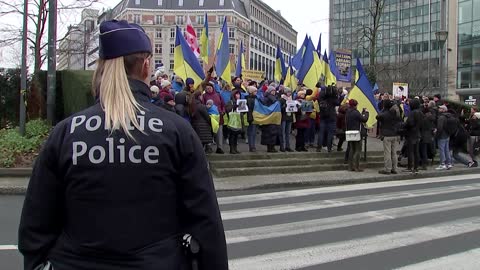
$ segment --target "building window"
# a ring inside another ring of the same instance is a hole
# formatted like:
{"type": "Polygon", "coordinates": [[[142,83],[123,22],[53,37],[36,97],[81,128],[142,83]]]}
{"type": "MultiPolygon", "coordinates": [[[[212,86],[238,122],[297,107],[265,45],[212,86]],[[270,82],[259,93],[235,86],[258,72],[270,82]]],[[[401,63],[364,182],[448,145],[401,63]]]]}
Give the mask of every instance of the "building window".
{"type": "Polygon", "coordinates": [[[203,32],[203,28],[199,28],[195,31],[197,32],[197,37],[201,37],[203,32]]]}
{"type": "Polygon", "coordinates": [[[163,52],[162,48],[162,44],[161,43],[157,43],[156,45],[155,43],[155,54],[162,54],[163,52]]]}
{"type": "Polygon", "coordinates": [[[184,16],[176,16],[176,24],[179,25],[183,25],[184,23],[184,16]]]}
{"type": "Polygon", "coordinates": [[[204,0],[199,0],[199,6],[203,6],[204,4],[204,0]]]}
{"type": "Polygon", "coordinates": [[[158,0],[158,4],[157,2],[158,6],[162,6],[163,4],[163,0],[158,0]]]}
{"type": "Polygon", "coordinates": [[[140,0],[135,0],[135,5],[140,5],[140,0]]]}
{"type": "Polygon", "coordinates": [[[205,16],[201,15],[198,15],[197,18],[197,20],[196,20],[198,24],[204,24],[205,22],[205,16]]]}
{"type": "Polygon", "coordinates": [[[229,28],[229,38],[235,38],[235,29],[233,28],[229,28]]]}
{"type": "Polygon", "coordinates": [[[178,4],[180,7],[183,6],[183,0],[179,0],[178,3],[178,4]]]}
{"type": "Polygon", "coordinates": [[[229,44],[229,50],[230,54],[235,54],[235,45],[233,44],[229,44]]]}
{"type": "Polygon", "coordinates": [[[171,45],[170,43],[170,54],[174,54],[175,46],[176,45],[172,43],[171,45]]]}
{"type": "Polygon", "coordinates": [[[159,67],[163,66],[162,60],[156,59],[155,59],[154,63],[155,65],[155,69],[159,68],[159,67]]]}
{"type": "Polygon", "coordinates": [[[220,6],[224,6],[224,0],[220,0],[219,3],[220,6]]]}
{"type": "Polygon", "coordinates": [[[171,36],[171,38],[175,38],[176,31],[175,28],[171,28],[170,38],[171,36]]]}
{"type": "Polygon", "coordinates": [[[156,28],[155,33],[155,35],[157,39],[161,39],[162,37],[162,29],[160,28],[156,28]]]}
{"type": "Polygon", "coordinates": [[[133,17],[133,22],[137,24],[140,24],[141,22],[141,15],[139,14],[134,14],[133,17]]]}
{"type": "Polygon", "coordinates": [[[219,15],[218,18],[218,22],[219,24],[223,24],[225,20],[226,16],[222,15],[219,15]]]}
{"type": "Polygon", "coordinates": [[[169,70],[170,69],[172,72],[174,68],[174,60],[170,60],[169,70]]]}
{"type": "Polygon", "coordinates": [[[163,16],[161,15],[156,15],[155,18],[155,24],[158,25],[162,24],[163,22],[163,16]]]}

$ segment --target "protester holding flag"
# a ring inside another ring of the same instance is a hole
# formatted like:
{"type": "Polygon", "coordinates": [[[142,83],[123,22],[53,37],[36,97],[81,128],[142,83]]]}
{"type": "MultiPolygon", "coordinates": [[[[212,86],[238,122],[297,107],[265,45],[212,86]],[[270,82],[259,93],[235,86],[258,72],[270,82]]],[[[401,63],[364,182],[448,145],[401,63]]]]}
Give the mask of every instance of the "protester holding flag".
{"type": "MultiPolygon", "coordinates": [[[[360,135],[364,132],[365,128],[362,124],[367,122],[369,118],[369,113],[367,109],[363,108],[361,113],[357,110],[358,102],[354,99],[349,99],[349,108],[346,115],[346,131],[360,131],[360,135]]],[[[350,171],[362,172],[359,166],[360,156],[362,149],[361,141],[349,141],[349,162],[348,166],[350,171]]]]}
{"type": "MultiPolygon", "coordinates": [[[[277,143],[277,139],[280,130],[280,126],[275,124],[266,124],[261,126],[262,133],[261,138],[261,144],[267,146],[267,152],[274,153],[279,152],[274,148],[277,143]]],[[[268,107],[272,105],[277,102],[276,91],[275,87],[269,86],[266,92],[265,91],[265,96],[262,104],[268,107]]]]}
{"type": "Polygon", "coordinates": [[[204,94],[203,98],[204,102],[209,101],[207,100],[212,100],[214,104],[218,109],[219,113],[219,127],[217,133],[216,131],[215,141],[217,145],[217,148],[216,153],[219,154],[224,154],[223,147],[223,127],[224,123],[225,107],[225,103],[222,98],[220,94],[215,91],[213,83],[208,83],[206,86],[206,91],[204,94]]]}

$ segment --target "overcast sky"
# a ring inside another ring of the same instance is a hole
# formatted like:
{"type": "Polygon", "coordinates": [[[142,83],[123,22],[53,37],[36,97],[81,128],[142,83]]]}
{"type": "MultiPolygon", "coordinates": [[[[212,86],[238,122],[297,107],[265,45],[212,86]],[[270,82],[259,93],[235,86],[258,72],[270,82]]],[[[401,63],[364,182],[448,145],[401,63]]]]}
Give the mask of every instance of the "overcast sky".
{"type": "MultiPolygon", "coordinates": [[[[293,27],[298,33],[297,46],[300,46],[303,41],[306,34],[310,35],[315,45],[317,44],[320,33],[322,33],[322,51],[328,47],[328,34],[329,0],[319,0],[315,1],[309,0],[262,0],[276,10],[280,10],[282,15],[291,23],[293,27]]],[[[79,22],[80,11],[61,13],[58,20],[59,22],[58,36],[62,37],[65,33],[68,25],[75,24],[79,22]]],[[[20,46],[14,46],[10,48],[0,48],[0,67],[14,67],[18,64],[9,63],[14,59],[18,58],[12,55],[19,55],[20,46]]],[[[119,0],[100,0],[100,2],[94,7],[100,9],[104,8],[108,9],[113,7],[121,1],[119,0]]],[[[21,25],[21,18],[11,16],[0,18],[0,24],[16,22],[15,24],[21,25]]],[[[73,2],[76,0],[58,0],[64,3],[73,2]]]]}

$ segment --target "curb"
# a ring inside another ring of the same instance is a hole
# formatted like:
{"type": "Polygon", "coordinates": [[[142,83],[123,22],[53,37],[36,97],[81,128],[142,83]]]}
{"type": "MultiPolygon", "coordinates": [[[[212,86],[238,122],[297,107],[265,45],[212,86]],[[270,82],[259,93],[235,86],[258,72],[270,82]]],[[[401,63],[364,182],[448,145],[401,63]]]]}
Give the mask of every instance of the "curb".
{"type": "MultiPolygon", "coordinates": [[[[288,188],[315,187],[343,185],[369,183],[395,181],[410,180],[424,178],[444,177],[447,176],[461,175],[480,174],[480,168],[461,169],[446,171],[432,171],[420,173],[416,175],[408,174],[389,175],[389,176],[380,175],[372,177],[367,177],[352,179],[315,179],[311,181],[297,182],[270,183],[255,185],[247,187],[229,188],[228,187],[224,188],[220,187],[215,189],[218,192],[241,191],[274,189],[283,188],[288,188]]],[[[27,188],[27,186],[0,186],[0,195],[25,195],[27,188]]],[[[23,173],[27,170],[22,169],[17,171],[19,174],[23,173]]],[[[214,182],[221,185],[221,181],[216,181],[214,177],[214,182]]],[[[0,169],[0,177],[4,176],[2,173],[0,169]]],[[[25,175],[15,176],[16,177],[22,177],[25,175]]]]}
{"type": "MultiPolygon", "coordinates": [[[[467,169],[463,169],[447,171],[435,171],[420,173],[416,175],[404,173],[406,174],[391,175],[387,176],[381,175],[373,177],[368,177],[352,179],[316,179],[311,181],[297,182],[269,183],[256,185],[242,188],[243,187],[235,188],[224,188],[220,187],[216,189],[217,192],[242,191],[256,190],[279,189],[283,188],[314,187],[345,185],[369,183],[394,181],[411,180],[425,178],[443,177],[447,176],[462,175],[480,174],[480,168],[469,168],[467,169]]],[[[218,185],[222,183],[217,181],[218,185]]]]}
{"type": "Polygon", "coordinates": [[[0,177],[30,177],[32,172],[33,168],[0,168],[0,177]]]}

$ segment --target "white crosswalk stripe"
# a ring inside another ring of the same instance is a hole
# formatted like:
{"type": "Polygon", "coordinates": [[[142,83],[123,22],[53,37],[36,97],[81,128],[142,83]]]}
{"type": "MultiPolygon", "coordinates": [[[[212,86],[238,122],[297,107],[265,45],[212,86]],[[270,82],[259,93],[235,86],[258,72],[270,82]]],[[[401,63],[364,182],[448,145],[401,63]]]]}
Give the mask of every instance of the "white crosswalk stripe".
{"type": "MultiPolygon", "coordinates": [[[[307,267],[322,269],[321,264],[333,263],[403,248],[466,235],[480,233],[480,208],[480,180],[476,183],[475,179],[480,179],[480,175],[463,176],[369,184],[324,188],[317,188],[219,198],[220,206],[228,206],[228,210],[222,211],[230,257],[229,264],[231,270],[240,269],[299,269],[307,267]],[[354,236],[346,241],[341,230],[363,225],[373,228],[382,222],[407,222],[404,220],[415,220],[423,215],[434,215],[442,217],[432,222],[422,223],[398,230],[385,228],[376,235],[354,236]],[[380,204],[379,209],[367,210],[363,209],[356,213],[336,214],[330,217],[308,218],[309,213],[321,211],[341,211],[342,208],[360,206],[367,204],[380,204]],[[339,235],[339,239],[331,238],[326,242],[302,246],[302,239],[334,230],[339,235]],[[259,254],[255,254],[255,248],[260,242],[264,246],[274,239],[287,239],[285,245],[272,247],[272,252],[260,248],[259,254]],[[421,201],[405,206],[404,202],[398,205],[396,200],[403,199],[407,201],[418,197],[421,201]],[[288,218],[295,213],[300,215],[304,212],[307,217],[295,221],[288,218]],[[460,213],[458,217],[451,218],[443,213],[460,213]],[[311,196],[298,203],[296,199],[306,196],[311,196]],[[372,190],[381,188],[381,192],[372,194],[372,190]],[[463,210],[473,209],[462,217],[463,210]],[[255,224],[255,219],[262,219],[255,224]],[[338,197],[330,198],[338,193],[338,197]],[[329,199],[321,199],[328,195],[329,199]],[[344,192],[349,192],[347,198],[344,192]],[[284,220],[278,223],[279,218],[284,220]],[[273,220],[270,224],[269,217],[273,220]]],[[[467,246],[460,252],[429,258],[421,258],[409,265],[402,265],[399,269],[413,270],[420,269],[480,269],[480,240],[474,248],[467,246]]],[[[360,267],[356,269],[369,269],[360,267]]]]}

